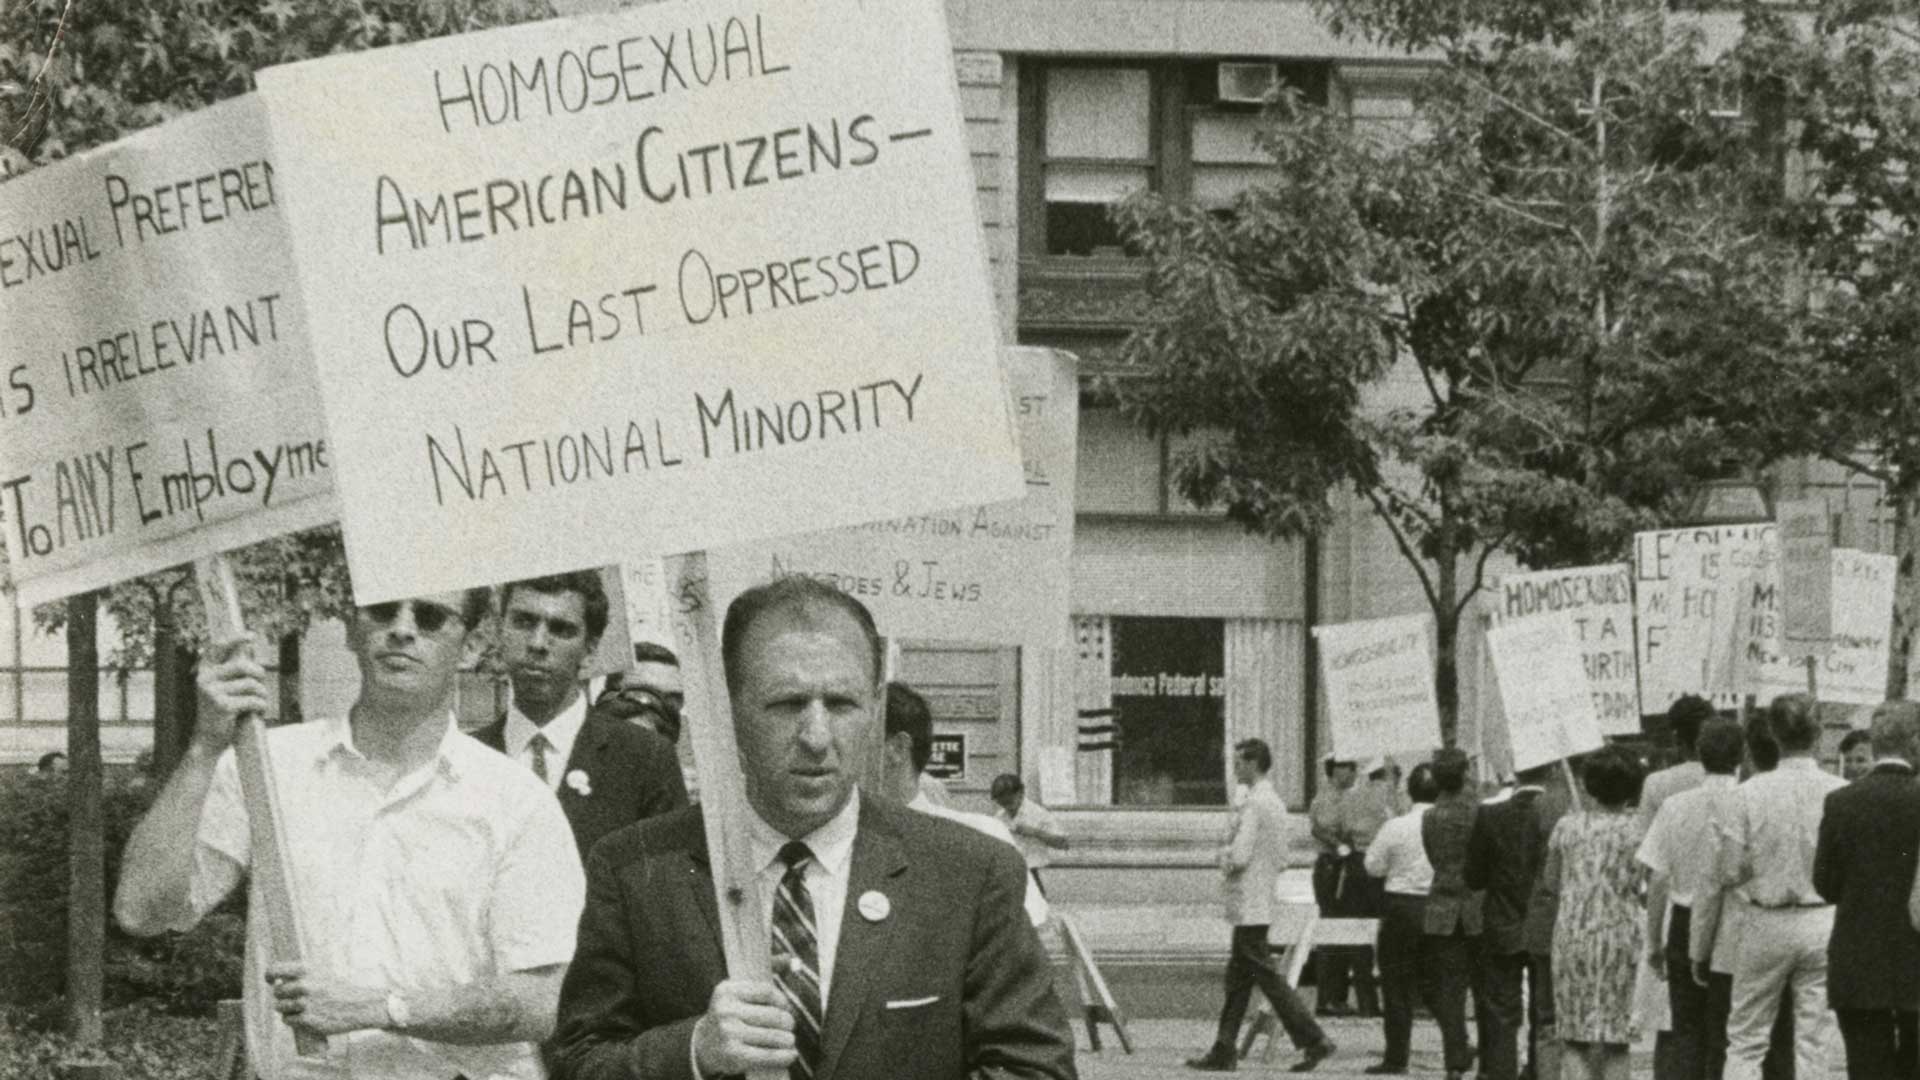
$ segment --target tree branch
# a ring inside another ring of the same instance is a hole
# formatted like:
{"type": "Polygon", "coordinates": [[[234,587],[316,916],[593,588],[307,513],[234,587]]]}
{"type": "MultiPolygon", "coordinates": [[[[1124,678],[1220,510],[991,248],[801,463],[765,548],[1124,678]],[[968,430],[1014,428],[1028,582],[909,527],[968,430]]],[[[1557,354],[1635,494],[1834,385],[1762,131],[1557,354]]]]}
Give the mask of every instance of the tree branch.
{"type": "Polygon", "coordinates": [[[1388,527],[1397,548],[1415,571],[1432,611],[1437,613],[1441,606],[1435,586],[1425,566],[1424,561],[1412,547],[1404,532],[1390,511],[1384,504],[1378,492],[1371,486],[1362,487],[1362,492],[1388,527]]]}
{"type": "Polygon", "coordinates": [[[1476,561],[1470,589],[1466,590],[1454,610],[1454,617],[1456,621],[1472,600],[1482,589],[1485,579],[1485,568],[1492,554],[1502,547],[1511,534],[1511,529],[1503,532],[1499,538],[1486,545],[1476,561]]]}
{"type": "Polygon", "coordinates": [[[1895,485],[1897,478],[1893,470],[1888,468],[1871,466],[1850,456],[1831,451],[1822,450],[1818,452],[1818,456],[1860,475],[1877,480],[1890,487],[1895,485]]]}

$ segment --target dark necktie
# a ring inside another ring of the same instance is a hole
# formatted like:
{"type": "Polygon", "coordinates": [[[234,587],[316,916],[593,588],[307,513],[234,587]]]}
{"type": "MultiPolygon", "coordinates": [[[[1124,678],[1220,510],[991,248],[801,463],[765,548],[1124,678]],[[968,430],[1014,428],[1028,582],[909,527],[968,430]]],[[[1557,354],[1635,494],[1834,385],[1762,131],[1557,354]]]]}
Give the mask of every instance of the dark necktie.
{"type": "Polygon", "coordinates": [[[790,840],[777,854],[786,869],[774,897],[770,934],[774,976],[794,1014],[798,1057],[789,1068],[789,1080],[812,1080],[820,1061],[822,1004],[819,976],[819,956],[813,904],[804,880],[804,869],[814,858],[805,844],[790,840]]]}
{"type": "Polygon", "coordinates": [[[537,777],[543,782],[549,782],[549,775],[547,761],[547,753],[549,746],[549,741],[543,733],[536,732],[530,741],[530,745],[533,753],[532,768],[537,777]]]}

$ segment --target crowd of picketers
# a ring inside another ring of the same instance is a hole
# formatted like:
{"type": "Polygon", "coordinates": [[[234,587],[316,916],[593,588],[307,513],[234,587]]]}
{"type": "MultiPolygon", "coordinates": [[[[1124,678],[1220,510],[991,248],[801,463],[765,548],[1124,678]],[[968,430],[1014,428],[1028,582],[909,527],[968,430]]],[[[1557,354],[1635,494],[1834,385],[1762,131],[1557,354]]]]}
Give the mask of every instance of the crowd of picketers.
{"type": "MultiPolygon", "coordinates": [[[[1323,760],[1326,781],[1310,805],[1315,897],[1324,918],[1377,919],[1375,945],[1325,947],[1314,954],[1315,1006],[1308,1011],[1266,962],[1234,955],[1244,984],[1262,986],[1308,1071],[1335,1050],[1318,1020],[1329,1017],[1378,1017],[1384,1028],[1385,1056],[1364,1070],[1372,1076],[1406,1073],[1416,1004],[1438,1025],[1448,1080],[1474,1073],[1482,1080],[1626,1078],[1631,1045],[1651,1034],[1657,1080],[1808,1080],[1838,1069],[1836,1026],[1853,1080],[1916,1077],[1916,1008],[1920,1006],[1919,784],[1915,777],[1920,705],[1889,701],[1841,742],[1840,776],[1821,767],[1819,708],[1808,696],[1790,693],[1738,720],[1695,695],[1678,699],[1666,714],[1679,760],[1653,764],[1623,744],[1524,771],[1490,797],[1470,777],[1472,762],[1460,749],[1441,749],[1403,774],[1388,761],[1323,760]]],[[[1187,1063],[1201,1070],[1233,1069],[1237,1014],[1208,1053],[1187,1063]]]]}

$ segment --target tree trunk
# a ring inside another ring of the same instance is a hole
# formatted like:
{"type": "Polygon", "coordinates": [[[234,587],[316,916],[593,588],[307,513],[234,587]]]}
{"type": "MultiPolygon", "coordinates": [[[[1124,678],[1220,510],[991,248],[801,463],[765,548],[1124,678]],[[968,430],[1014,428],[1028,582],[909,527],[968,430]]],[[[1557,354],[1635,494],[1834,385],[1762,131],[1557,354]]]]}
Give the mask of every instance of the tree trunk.
{"type": "Polygon", "coordinates": [[[1436,560],[1435,590],[1436,598],[1436,659],[1435,686],[1443,746],[1456,746],[1458,728],[1459,692],[1457,664],[1459,620],[1456,611],[1458,602],[1457,557],[1452,552],[1450,526],[1445,522],[1443,509],[1441,549],[1447,553],[1436,560]]]}
{"type": "Polygon", "coordinates": [[[99,701],[99,666],[96,635],[97,594],[87,593],[67,600],[69,809],[66,1013],[66,1033],[81,1050],[98,1050],[103,1040],[102,1017],[105,928],[105,877],[99,701]]]}
{"type": "Polygon", "coordinates": [[[303,720],[300,689],[301,679],[301,651],[302,635],[298,633],[287,633],[280,636],[277,642],[277,671],[278,724],[298,723],[303,720]]]}
{"type": "Polygon", "coordinates": [[[1898,561],[1897,566],[1893,620],[1889,642],[1888,700],[1904,700],[1908,691],[1907,671],[1914,645],[1914,631],[1920,624],[1920,578],[1916,578],[1916,561],[1920,559],[1920,540],[1913,526],[1914,513],[1920,509],[1920,494],[1912,491],[1897,491],[1889,494],[1895,509],[1892,549],[1898,561]]]}

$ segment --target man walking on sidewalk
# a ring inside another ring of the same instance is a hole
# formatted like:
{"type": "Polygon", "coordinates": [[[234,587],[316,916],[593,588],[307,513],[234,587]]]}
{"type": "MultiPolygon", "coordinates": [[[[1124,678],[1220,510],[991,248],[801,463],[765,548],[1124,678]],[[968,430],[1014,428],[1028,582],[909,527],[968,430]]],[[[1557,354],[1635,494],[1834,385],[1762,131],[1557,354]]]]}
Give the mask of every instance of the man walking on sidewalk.
{"type": "Polygon", "coordinates": [[[1268,777],[1272,765],[1271,750],[1263,740],[1247,739],[1235,745],[1234,778],[1250,790],[1236,816],[1229,841],[1219,854],[1227,921],[1233,925],[1231,953],[1225,977],[1226,997],[1213,1047],[1203,1056],[1186,1061],[1189,1068],[1204,1071],[1232,1071],[1237,1067],[1236,1040],[1255,984],[1265,993],[1288,1036],[1303,1055],[1290,1071],[1307,1073],[1335,1052],[1335,1047],[1273,963],[1268,942],[1277,878],[1286,865],[1286,809],[1268,777]]]}

